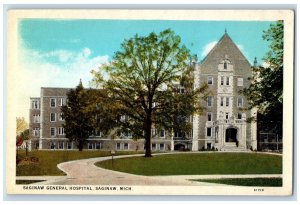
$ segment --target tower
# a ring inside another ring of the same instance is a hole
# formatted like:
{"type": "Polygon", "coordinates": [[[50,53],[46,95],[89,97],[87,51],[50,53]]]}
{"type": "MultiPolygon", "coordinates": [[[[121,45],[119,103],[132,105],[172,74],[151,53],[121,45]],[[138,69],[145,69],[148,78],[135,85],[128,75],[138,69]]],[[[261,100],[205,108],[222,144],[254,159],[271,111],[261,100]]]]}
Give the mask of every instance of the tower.
{"type": "Polygon", "coordinates": [[[247,110],[248,104],[246,97],[243,94],[243,89],[250,85],[248,78],[252,76],[251,65],[230,37],[226,31],[219,41],[203,60],[196,66],[195,77],[195,87],[199,87],[204,83],[208,84],[209,95],[206,100],[200,100],[201,106],[205,108],[202,115],[195,116],[193,141],[193,150],[202,149],[209,149],[216,148],[219,150],[246,150],[252,148],[256,148],[256,133],[253,133],[255,124],[248,123],[246,119],[252,117],[254,112],[247,110]]]}

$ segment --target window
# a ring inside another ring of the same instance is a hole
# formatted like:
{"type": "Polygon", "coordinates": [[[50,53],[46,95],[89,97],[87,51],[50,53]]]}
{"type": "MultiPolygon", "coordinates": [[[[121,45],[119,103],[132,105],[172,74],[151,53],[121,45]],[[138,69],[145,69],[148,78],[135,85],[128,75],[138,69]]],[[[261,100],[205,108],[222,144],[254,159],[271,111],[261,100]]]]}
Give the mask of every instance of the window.
{"type": "Polygon", "coordinates": [[[33,122],[35,123],[39,123],[40,121],[40,116],[38,113],[37,115],[33,115],[33,122]]]}
{"type": "Polygon", "coordinates": [[[98,150],[102,148],[102,143],[98,142],[100,143],[96,143],[96,147],[95,145],[96,149],[98,149],[98,150]]]}
{"type": "Polygon", "coordinates": [[[221,76],[221,85],[224,85],[224,76],[221,76]]]}
{"type": "Polygon", "coordinates": [[[225,119],[227,119],[228,121],[229,117],[229,113],[227,111],[225,114],[225,119]]]}
{"type": "Polygon", "coordinates": [[[237,107],[243,107],[243,98],[242,97],[238,97],[237,100],[237,107]]]}
{"type": "Polygon", "coordinates": [[[129,150],[129,144],[128,143],[124,143],[124,150],[129,150]]]}
{"type": "Polygon", "coordinates": [[[225,62],[224,63],[224,68],[226,71],[227,68],[227,64],[229,63],[225,62]]]}
{"type": "Polygon", "coordinates": [[[213,113],[209,112],[207,114],[207,121],[212,121],[212,114],[213,113]]]}
{"type": "Polygon", "coordinates": [[[32,109],[39,109],[40,105],[40,102],[37,100],[33,100],[32,103],[32,109]]]}
{"type": "Polygon", "coordinates": [[[209,127],[207,129],[207,136],[210,137],[212,136],[212,129],[213,128],[209,127]]]}
{"type": "Polygon", "coordinates": [[[165,150],[165,144],[161,143],[160,146],[160,150],[165,150]]]}
{"type": "Polygon", "coordinates": [[[59,116],[59,121],[64,121],[63,113],[60,113],[59,116]]]}
{"type": "Polygon", "coordinates": [[[93,143],[88,143],[88,149],[93,149],[93,143]]]}
{"type": "Polygon", "coordinates": [[[162,129],[160,131],[160,137],[163,138],[165,137],[165,131],[166,130],[162,129]]]}
{"type": "Polygon", "coordinates": [[[116,149],[119,150],[121,149],[121,143],[116,143],[116,149]]]}
{"type": "Polygon", "coordinates": [[[220,106],[223,107],[224,103],[223,105],[224,97],[221,97],[220,106]]]}
{"type": "Polygon", "coordinates": [[[50,113],[50,122],[55,122],[56,120],[56,113],[50,113]]]}
{"type": "Polygon", "coordinates": [[[95,130],[95,137],[102,137],[102,132],[98,130],[95,130]]]}
{"type": "Polygon", "coordinates": [[[208,96],[207,101],[207,106],[211,107],[213,103],[213,97],[212,96],[208,96]]]}
{"type": "Polygon", "coordinates": [[[60,98],[59,101],[59,106],[61,106],[65,105],[65,98],[60,98]]]}
{"type": "Polygon", "coordinates": [[[208,76],[207,81],[208,86],[209,85],[213,85],[213,77],[212,76],[208,76]]]}
{"type": "Polygon", "coordinates": [[[40,128],[33,128],[33,136],[38,137],[40,134],[40,128]]]}
{"type": "Polygon", "coordinates": [[[151,129],[151,133],[152,137],[156,137],[157,133],[157,129],[151,129]]]}
{"type": "Polygon", "coordinates": [[[58,130],[58,135],[64,135],[65,133],[64,132],[64,128],[63,127],[59,127],[58,130]]]}
{"type": "Polygon", "coordinates": [[[55,143],[53,142],[51,142],[50,149],[55,149],[56,147],[55,143]]]}
{"type": "Polygon", "coordinates": [[[50,107],[56,107],[56,99],[55,98],[51,98],[50,101],[50,107]]]}
{"type": "Polygon", "coordinates": [[[56,135],[56,128],[55,127],[51,127],[50,130],[50,136],[52,136],[52,137],[56,135]]]}
{"type": "Polygon", "coordinates": [[[58,145],[58,149],[64,149],[64,143],[62,142],[61,141],[58,145]]]}
{"type": "Polygon", "coordinates": [[[175,138],[184,138],[185,136],[185,132],[180,131],[176,131],[175,134],[175,138]]]}
{"type": "Polygon", "coordinates": [[[156,144],[153,143],[152,146],[152,150],[156,150],[156,144]]]}
{"type": "Polygon", "coordinates": [[[177,90],[177,91],[179,94],[183,94],[185,91],[184,87],[180,85],[178,85],[177,90]]]}
{"type": "Polygon", "coordinates": [[[72,143],[71,142],[67,142],[67,149],[72,149],[72,143]]]}
{"type": "Polygon", "coordinates": [[[242,119],[242,113],[238,113],[237,118],[238,119],[242,119]]]}
{"type": "Polygon", "coordinates": [[[226,85],[229,85],[229,77],[226,77],[226,85]]]}
{"type": "Polygon", "coordinates": [[[183,123],[187,121],[187,117],[182,115],[178,115],[177,117],[177,121],[179,124],[183,123]]]}
{"type": "Polygon", "coordinates": [[[229,105],[229,97],[226,97],[226,107],[230,106],[229,105]]]}
{"type": "Polygon", "coordinates": [[[207,149],[210,150],[211,150],[212,146],[211,148],[211,143],[207,143],[207,149]]]}
{"type": "Polygon", "coordinates": [[[243,78],[237,78],[237,86],[243,86],[243,78]]]}
{"type": "Polygon", "coordinates": [[[131,138],[132,137],[132,133],[129,131],[127,130],[123,132],[122,135],[127,138],[131,138]]]}

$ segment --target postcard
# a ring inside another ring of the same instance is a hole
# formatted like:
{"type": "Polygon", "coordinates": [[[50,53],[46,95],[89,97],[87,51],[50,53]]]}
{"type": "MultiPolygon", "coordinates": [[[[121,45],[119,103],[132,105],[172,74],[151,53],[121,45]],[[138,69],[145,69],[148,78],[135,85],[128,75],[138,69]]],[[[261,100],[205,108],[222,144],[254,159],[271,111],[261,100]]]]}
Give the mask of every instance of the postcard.
{"type": "Polygon", "coordinates": [[[51,9],[15,10],[8,10],[6,86],[6,194],[159,195],[214,195],[287,196],[293,194],[293,146],[294,12],[290,10],[132,10],[128,9],[70,10],[51,9]]]}

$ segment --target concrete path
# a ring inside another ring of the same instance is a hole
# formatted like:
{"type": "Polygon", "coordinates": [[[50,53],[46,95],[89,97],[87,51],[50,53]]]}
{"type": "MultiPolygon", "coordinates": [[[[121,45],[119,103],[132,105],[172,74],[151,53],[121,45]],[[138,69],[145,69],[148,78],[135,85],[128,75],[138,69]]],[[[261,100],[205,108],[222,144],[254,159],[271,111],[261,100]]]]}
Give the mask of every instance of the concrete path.
{"type": "MultiPolygon", "coordinates": [[[[67,173],[66,179],[61,180],[53,182],[50,182],[50,184],[65,185],[199,185],[199,183],[182,179],[178,181],[162,177],[143,176],[114,171],[101,168],[95,165],[96,162],[111,159],[111,157],[102,157],[100,158],[95,158],[75,161],[63,163],[58,165],[58,168],[67,173]]],[[[142,155],[135,155],[117,156],[113,158],[119,158],[139,156],[144,156],[142,155]]],[[[208,185],[208,183],[202,183],[204,184],[208,185]]]]}
{"type": "MultiPolygon", "coordinates": [[[[281,174],[275,174],[243,175],[185,175],[163,176],[143,176],[131,174],[109,170],[105,169],[95,166],[95,163],[101,161],[111,159],[111,157],[100,157],[66,162],[57,165],[59,169],[65,172],[68,176],[49,176],[27,177],[17,177],[17,179],[30,180],[47,180],[45,181],[36,183],[34,184],[55,185],[172,185],[217,186],[226,186],[222,184],[216,184],[201,182],[189,181],[192,179],[201,179],[224,178],[244,178],[267,177],[281,177],[281,174]]],[[[114,158],[134,157],[139,156],[143,156],[143,154],[139,155],[131,155],[115,156],[114,158]]]]}

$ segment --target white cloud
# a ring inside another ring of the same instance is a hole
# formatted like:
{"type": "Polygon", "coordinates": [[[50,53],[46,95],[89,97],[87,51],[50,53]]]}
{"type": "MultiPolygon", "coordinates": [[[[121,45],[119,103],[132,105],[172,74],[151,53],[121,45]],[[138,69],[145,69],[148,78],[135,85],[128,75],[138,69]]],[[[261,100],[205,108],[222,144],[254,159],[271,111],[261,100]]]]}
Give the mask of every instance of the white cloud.
{"type": "Polygon", "coordinates": [[[88,57],[90,56],[91,52],[92,51],[88,48],[84,48],[83,51],[83,56],[87,58],[88,57]]]}
{"type": "MultiPolygon", "coordinates": [[[[72,52],[65,50],[57,50],[49,52],[45,53],[42,53],[32,51],[35,53],[35,54],[31,56],[34,56],[39,59],[43,59],[44,57],[44,60],[48,59],[53,58],[55,59],[56,57],[59,61],[60,62],[66,62],[72,58],[74,54],[72,52]]],[[[27,50],[31,52],[32,52],[31,50],[27,50]]],[[[23,55],[25,54],[20,54],[23,55]]]]}
{"type": "Polygon", "coordinates": [[[89,87],[89,83],[92,78],[90,71],[97,68],[103,64],[108,62],[108,55],[100,56],[91,56],[92,52],[89,48],[84,48],[80,51],[76,52],[65,50],[57,50],[49,52],[39,52],[35,50],[24,48],[19,49],[18,72],[14,77],[18,83],[16,86],[16,91],[18,94],[18,113],[20,113],[20,117],[24,117],[28,120],[29,98],[32,97],[40,97],[40,87],[63,87],[74,88],[78,83],[81,78],[85,87],[89,87]]]}
{"type": "Polygon", "coordinates": [[[211,42],[210,42],[204,46],[202,50],[201,55],[202,58],[206,56],[217,43],[217,41],[213,41],[211,42]]]}

